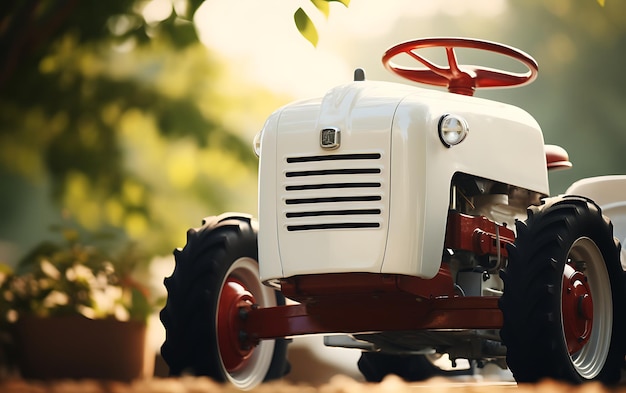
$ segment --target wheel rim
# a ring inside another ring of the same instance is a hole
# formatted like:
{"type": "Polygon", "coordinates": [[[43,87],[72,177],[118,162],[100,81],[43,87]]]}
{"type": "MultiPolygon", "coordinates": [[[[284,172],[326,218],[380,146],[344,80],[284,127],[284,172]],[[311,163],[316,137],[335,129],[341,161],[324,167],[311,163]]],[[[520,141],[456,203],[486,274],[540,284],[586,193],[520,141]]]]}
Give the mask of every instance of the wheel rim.
{"type": "Polygon", "coordinates": [[[256,346],[252,348],[241,348],[239,338],[241,327],[241,320],[238,309],[242,306],[256,304],[260,307],[276,306],[276,298],[273,290],[265,286],[260,282],[257,262],[250,258],[240,258],[233,263],[225,276],[221,286],[218,304],[216,323],[217,341],[220,359],[224,374],[229,381],[240,389],[247,389],[257,385],[263,381],[271,364],[274,350],[274,340],[263,340],[256,346]]]}
{"type": "Polygon", "coordinates": [[[566,264],[564,269],[563,280],[562,299],[563,325],[564,335],[569,353],[573,354],[581,350],[590,341],[593,324],[593,300],[587,277],[581,272],[575,270],[574,265],[566,264]]]}
{"type": "Polygon", "coordinates": [[[603,256],[593,240],[586,237],[581,237],[574,242],[568,253],[568,262],[564,269],[562,289],[561,316],[563,335],[569,354],[571,363],[581,377],[588,379],[593,379],[599,374],[603,367],[607,358],[610,346],[613,321],[613,306],[610,282],[603,256]]]}
{"type": "Polygon", "coordinates": [[[240,343],[239,332],[241,329],[241,325],[239,313],[240,307],[245,307],[256,303],[256,299],[246,288],[245,284],[233,276],[229,276],[224,283],[219,299],[218,316],[218,323],[217,327],[221,360],[225,370],[229,373],[235,373],[245,368],[253,352],[253,348],[243,348],[240,343]]]}

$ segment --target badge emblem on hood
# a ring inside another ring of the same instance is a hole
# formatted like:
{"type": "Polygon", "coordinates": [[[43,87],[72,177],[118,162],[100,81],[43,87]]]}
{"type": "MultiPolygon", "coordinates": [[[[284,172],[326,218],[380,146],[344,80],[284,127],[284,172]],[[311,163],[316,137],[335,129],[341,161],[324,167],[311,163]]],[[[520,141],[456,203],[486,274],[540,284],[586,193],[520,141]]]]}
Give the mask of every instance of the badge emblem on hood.
{"type": "Polygon", "coordinates": [[[321,130],[320,135],[320,144],[322,148],[327,149],[336,149],[340,146],[341,140],[340,136],[341,136],[339,128],[326,128],[321,130]]]}

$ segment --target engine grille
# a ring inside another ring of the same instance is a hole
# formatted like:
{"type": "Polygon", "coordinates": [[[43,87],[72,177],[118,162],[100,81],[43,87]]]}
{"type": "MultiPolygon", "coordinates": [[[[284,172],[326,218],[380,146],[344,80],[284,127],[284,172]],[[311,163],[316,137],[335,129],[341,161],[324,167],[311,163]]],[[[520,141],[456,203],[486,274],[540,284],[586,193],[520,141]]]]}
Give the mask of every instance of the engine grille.
{"type": "Polygon", "coordinates": [[[326,230],[341,229],[380,228],[382,223],[384,170],[381,153],[361,153],[359,154],[344,154],[292,157],[286,158],[287,165],[284,174],[284,202],[286,225],[288,231],[326,230]]]}

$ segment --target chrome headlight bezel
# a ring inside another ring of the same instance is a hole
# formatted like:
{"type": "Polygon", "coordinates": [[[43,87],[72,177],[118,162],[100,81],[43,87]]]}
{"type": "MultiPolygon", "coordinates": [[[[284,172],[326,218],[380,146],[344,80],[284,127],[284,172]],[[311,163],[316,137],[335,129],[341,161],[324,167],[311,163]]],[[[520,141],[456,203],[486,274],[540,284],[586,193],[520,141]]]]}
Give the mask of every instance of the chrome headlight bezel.
{"type": "Polygon", "coordinates": [[[441,141],[448,148],[463,142],[469,133],[469,126],[466,120],[460,116],[452,114],[446,114],[441,117],[438,124],[438,134],[441,141]]]}

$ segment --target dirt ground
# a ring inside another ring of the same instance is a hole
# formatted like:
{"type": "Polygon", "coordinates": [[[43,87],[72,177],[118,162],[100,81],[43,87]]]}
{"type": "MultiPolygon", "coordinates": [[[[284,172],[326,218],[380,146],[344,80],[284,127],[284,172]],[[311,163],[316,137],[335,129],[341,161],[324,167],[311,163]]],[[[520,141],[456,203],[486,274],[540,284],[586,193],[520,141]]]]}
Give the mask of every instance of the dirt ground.
{"type": "MultiPolygon", "coordinates": [[[[594,383],[581,386],[574,386],[548,381],[535,385],[516,385],[512,383],[480,382],[452,382],[442,379],[434,379],[421,383],[406,383],[397,377],[391,376],[376,384],[364,383],[342,375],[333,376],[328,382],[318,386],[309,384],[281,381],[264,384],[252,390],[253,393],[391,393],[427,392],[448,393],[483,393],[512,392],[525,393],[529,392],[550,393],[585,393],[626,392],[626,387],[610,389],[594,383]]],[[[0,392],[7,393],[132,393],[136,392],[149,393],[208,393],[237,392],[232,386],[218,384],[207,378],[184,377],[175,379],[164,379],[158,378],[142,380],[130,383],[86,381],[27,382],[19,380],[0,381],[0,392]]]]}
{"type": "MultiPolygon", "coordinates": [[[[436,378],[420,383],[408,383],[395,376],[389,376],[380,383],[365,383],[356,366],[359,353],[351,350],[325,348],[317,342],[320,338],[310,337],[294,340],[289,351],[291,373],[282,380],[264,384],[252,390],[252,393],[405,393],[412,392],[462,393],[536,392],[543,393],[603,393],[626,392],[626,383],[616,387],[608,388],[596,383],[579,386],[573,386],[548,380],[535,385],[516,385],[510,376],[502,372],[495,366],[490,370],[484,370],[472,376],[456,377],[452,379],[436,378]]],[[[56,381],[48,382],[24,381],[16,378],[0,380],[0,393],[196,393],[232,393],[240,391],[230,385],[217,383],[207,378],[194,377],[170,378],[155,377],[138,380],[130,383],[86,380],[78,381],[56,381]]]]}

